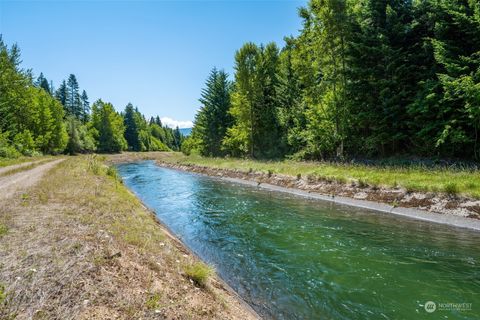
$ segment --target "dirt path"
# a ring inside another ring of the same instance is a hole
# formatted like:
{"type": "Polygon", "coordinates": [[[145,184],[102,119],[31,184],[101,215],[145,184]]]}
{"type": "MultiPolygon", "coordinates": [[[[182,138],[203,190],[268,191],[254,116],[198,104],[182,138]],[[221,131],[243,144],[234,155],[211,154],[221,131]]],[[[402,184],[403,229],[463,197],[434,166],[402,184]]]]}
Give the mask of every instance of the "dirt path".
{"type": "Polygon", "coordinates": [[[50,159],[39,159],[41,160],[30,161],[17,164],[13,165],[9,165],[4,167],[0,167],[0,176],[1,176],[10,171],[37,164],[48,161],[50,159]]]}
{"type": "MultiPolygon", "coordinates": [[[[36,184],[45,173],[56,165],[65,159],[58,159],[38,166],[30,170],[23,171],[10,175],[0,177],[0,200],[7,198],[11,196],[16,192],[27,188],[32,186],[36,184]]],[[[12,170],[33,164],[39,161],[35,161],[7,167],[0,169],[0,173],[12,170]]]]}

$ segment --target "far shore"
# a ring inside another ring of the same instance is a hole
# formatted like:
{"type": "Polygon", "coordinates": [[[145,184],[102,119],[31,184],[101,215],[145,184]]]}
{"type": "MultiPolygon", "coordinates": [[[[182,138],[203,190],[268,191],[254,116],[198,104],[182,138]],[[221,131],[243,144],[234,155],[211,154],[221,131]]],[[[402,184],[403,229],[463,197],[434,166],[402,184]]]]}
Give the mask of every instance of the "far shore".
{"type": "MultiPolygon", "coordinates": [[[[294,176],[274,172],[241,168],[235,160],[222,159],[222,167],[213,160],[202,158],[185,156],[178,153],[164,153],[160,152],[140,153],[128,153],[109,156],[109,161],[116,162],[128,162],[144,160],[155,160],[158,165],[171,168],[210,176],[237,183],[245,184],[280,192],[285,192],[299,196],[337,203],[343,205],[353,206],[430,222],[443,224],[480,231],[480,199],[462,195],[455,195],[438,192],[412,191],[400,187],[394,188],[382,186],[355,185],[333,180],[294,176]],[[229,169],[224,167],[230,165],[229,169]]],[[[275,167],[275,163],[271,163],[271,167],[275,167]]]]}

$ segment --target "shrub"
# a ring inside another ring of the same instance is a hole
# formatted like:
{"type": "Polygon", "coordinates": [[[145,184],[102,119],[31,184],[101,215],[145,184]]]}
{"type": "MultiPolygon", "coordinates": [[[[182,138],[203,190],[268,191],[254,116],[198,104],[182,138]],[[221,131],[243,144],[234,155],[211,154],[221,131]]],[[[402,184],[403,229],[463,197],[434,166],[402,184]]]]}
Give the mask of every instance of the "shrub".
{"type": "Polygon", "coordinates": [[[32,133],[28,130],[24,130],[24,131],[15,135],[14,140],[14,144],[18,151],[25,155],[30,155],[34,152],[36,147],[35,144],[32,133]]]}
{"type": "Polygon", "coordinates": [[[195,262],[195,263],[185,266],[184,269],[186,275],[198,285],[204,287],[207,283],[209,279],[214,273],[214,269],[211,267],[201,262],[195,262]]]}
{"type": "Polygon", "coordinates": [[[14,147],[10,146],[1,146],[0,149],[0,157],[9,158],[17,158],[21,156],[21,155],[14,147]]]}

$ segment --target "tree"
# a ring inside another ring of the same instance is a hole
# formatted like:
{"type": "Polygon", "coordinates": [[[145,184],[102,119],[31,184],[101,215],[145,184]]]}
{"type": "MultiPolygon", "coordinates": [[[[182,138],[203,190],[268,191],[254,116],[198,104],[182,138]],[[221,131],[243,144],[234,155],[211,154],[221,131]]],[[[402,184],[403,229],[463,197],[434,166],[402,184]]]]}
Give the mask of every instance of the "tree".
{"type": "Polygon", "coordinates": [[[45,90],[47,93],[52,94],[52,92],[49,84],[47,79],[44,76],[41,72],[35,83],[36,86],[45,90]]]}
{"type": "Polygon", "coordinates": [[[203,156],[219,156],[224,154],[221,148],[222,142],[226,134],[227,128],[232,124],[232,118],[228,111],[230,108],[230,98],[231,84],[228,80],[228,75],[222,70],[218,71],[215,67],[211,72],[206,82],[206,87],[202,90],[202,94],[200,100],[202,106],[196,116],[195,123],[191,133],[197,138],[197,144],[196,148],[203,156]]]}
{"type": "Polygon", "coordinates": [[[348,14],[346,0],[314,0],[310,2],[308,10],[304,10],[302,14],[306,24],[309,38],[308,46],[315,54],[316,59],[313,63],[313,69],[319,69],[318,77],[313,85],[317,90],[313,93],[319,96],[311,97],[312,107],[307,114],[307,139],[307,148],[314,157],[325,157],[333,154],[340,159],[344,156],[344,142],[346,134],[347,118],[347,51],[350,28],[349,24],[350,18],[348,14]]]}
{"type": "Polygon", "coordinates": [[[85,90],[83,90],[80,98],[81,100],[82,112],[81,116],[83,123],[84,123],[88,122],[89,118],[90,110],[90,105],[88,96],[85,90]]]}
{"type": "Polygon", "coordinates": [[[57,153],[62,151],[66,144],[66,134],[63,122],[63,110],[60,104],[49,94],[44,89],[35,87],[30,74],[19,68],[20,60],[20,53],[18,47],[14,46],[9,50],[0,38],[0,130],[3,140],[6,139],[22,153],[29,155],[33,152],[40,151],[44,153],[57,153]]]}
{"type": "Polygon", "coordinates": [[[68,138],[68,143],[65,149],[65,152],[71,155],[79,153],[91,152],[96,150],[95,141],[91,133],[88,129],[87,126],[73,116],[68,116],[66,120],[66,124],[69,140],[68,138]]]}
{"type": "Polygon", "coordinates": [[[67,81],[67,85],[66,89],[67,93],[66,100],[66,110],[68,115],[74,115],[78,120],[82,118],[83,109],[81,105],[79,90],[79,85],[75,75],[71,73],[67,81]]]}
{"type": "Polygon", "coordinates": [[[132,104],[128,103],[125,109],[124,116],[125,136],[126,142],[127,140],[129,150],[137,151],[141,151],[141,143],[139,135],[140,133],[139,125],[136,113],[132,104]]]}
{"type": "Polygon", "coordinates": [[[67,92],[67,87],[66,82],[64,79],[61,84],[55,93],[55,96],[58,101],[66,108],[67,101],[67,97],[68,93],[67,92]]]}
{"type": "Polygon", "coordinates": [[[303,132],[306,126],[306,119],[305,114],[306,110],[303,96],[302,83],[299,70],[299,64],[306,61],[299,57],[299,45],[301,42],[293,38],[286,38],[286,45],[282,50],[279,57],[279,68],[277,90],[277,94],[279,131],[281,145],[286,147],[285,153],[291,155],[297,153],[305,147],[305,139],[303,132]]]}
{"type": "Polygon", "coordinates": [[[122,116],[117,113],[111,103],[105,103],[101,100],[97,100],[92,106],[92,121],[93,135],[97,143],[97,150],[101,152],[119,152],[127,149],[127,143],[124,137],[124,133],[125,129],[122,116]]]}

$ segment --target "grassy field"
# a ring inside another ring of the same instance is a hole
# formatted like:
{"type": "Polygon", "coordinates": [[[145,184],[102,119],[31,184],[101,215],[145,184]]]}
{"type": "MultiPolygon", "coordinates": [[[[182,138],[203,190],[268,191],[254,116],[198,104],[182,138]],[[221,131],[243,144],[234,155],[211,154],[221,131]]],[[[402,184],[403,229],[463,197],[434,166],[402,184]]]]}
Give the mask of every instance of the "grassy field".
{"type": "Polygon", "coordinates": [[[0,301],[0,319],[20,318],[45,319],[156,319],[160,318],[177,319],[254,319],[231,294],[226,292],[210,267],[205,265],[191,254],[161,226],[155,218],[121,182],[115,169],[104,164],[105,156],[87,156],[69,157],[47,173],[37,186],[23,191],[12,198],[0,200],[0,301]]]}
{"type": "Polygon", "coordinates": [[[160,157],[162,161],[184,164],[192,164],[216,168],[229,169],[236,169],[248,172],[249,170],[296,176],[334,180],[343,183],[358,183],[372,186],[401,187],[411,191],[443,192],[451,194],[462,194],[476,198],[480,198],[480,172],[472,170],[444,169],[433,169],[419,166],[403,167],[382,167],[346,164],[335,164],[323,162],[303,162],[286,160],[282,161],[258,161],[242,159],[222,158],[207,158],[193,155],[188,157],[180,153],[170,153],[160,157]]]}

